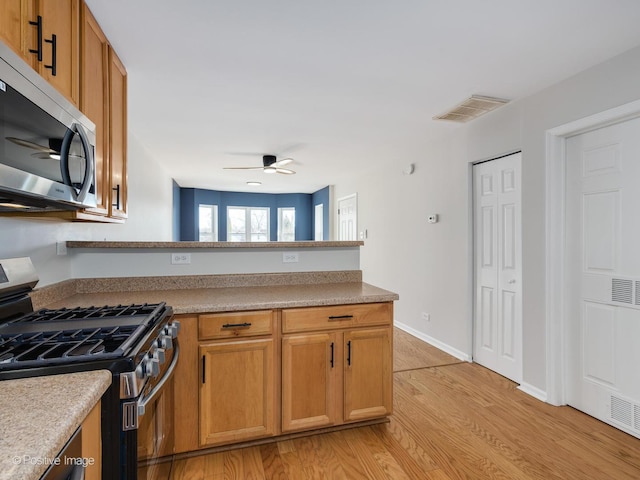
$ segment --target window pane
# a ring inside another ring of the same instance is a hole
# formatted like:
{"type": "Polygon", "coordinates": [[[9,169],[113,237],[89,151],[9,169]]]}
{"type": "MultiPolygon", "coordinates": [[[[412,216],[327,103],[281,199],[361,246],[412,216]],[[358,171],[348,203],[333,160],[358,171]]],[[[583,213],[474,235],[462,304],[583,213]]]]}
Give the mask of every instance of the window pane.
{"type": "Polygon", "coordinates": [[[218,240],[217,229],[217,205],[209,205],[199,204],[199,241],[211,242],[218,240]]]}
{"type": "Polygon", "coordinates": [[[295,208],[278,208],[278,241],[295,241],[295,208]]]}
{"type": "Polygon", "coordinates": [[[228,207],[227,213],[228,219],[228,241],[237,242],[242,242],[246,241],[246,209],[239,207],[228,207]]]}
{"type": "Polygon", "coordinates": [[[251,232],[251,241],[269,241],[269,208],[250,208],[251,226],[250,224],[251,232]]]}

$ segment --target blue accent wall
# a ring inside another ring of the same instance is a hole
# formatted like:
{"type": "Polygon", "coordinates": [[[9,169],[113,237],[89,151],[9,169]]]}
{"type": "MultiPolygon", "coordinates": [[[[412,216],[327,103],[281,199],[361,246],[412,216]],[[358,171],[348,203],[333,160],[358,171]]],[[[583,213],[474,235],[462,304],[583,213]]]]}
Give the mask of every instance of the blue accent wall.
{"type": "MultiPolygon", "coordinates": [[[[199,237],[198,212],[200,204],[213,205],[218,205],[218,234],[219,241],[227,241],[227,206],[254,207],[270,207],[270,241],[277,241],[277,208],[292,207],[296,209],[296,241],[313,240],[313,214],[314,204],[312,199],[315,194],[296,193],[292,194],[274,194],[233,192],[186,188],[180,188],[180,241],[197,241],[199,237]]],[[[325,210],[327,217],[327,230],[328,228],[328,193],[325,205],[325,210]]]]}
{"type": "Polygon", "coordinates": [[[311,222],[312,230],[312,234],[311,238],[315,239],[315,206],[323,203],[323,240],[329,240],[330,228],[329,222],[330,214],[330,187],[328,186],[318,191],[317,191],[312,194],[312,203],[311,208],[312,218],[311,222]]]}

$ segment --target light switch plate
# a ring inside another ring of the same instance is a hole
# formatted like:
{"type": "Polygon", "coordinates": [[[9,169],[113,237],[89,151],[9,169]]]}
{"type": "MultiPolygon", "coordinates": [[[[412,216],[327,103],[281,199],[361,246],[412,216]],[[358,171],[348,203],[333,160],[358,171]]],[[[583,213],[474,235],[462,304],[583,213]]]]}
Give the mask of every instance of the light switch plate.
{"type": "Polygon", "coordinates": [[[172,253],[171,256],[171,264],[178,265],[191,264],[191,254],[189,253],[172,253]]]}
{"type": "Polygon", "coordinates": [[[299,260],[298,253],[292,252],[286,252],[284,253],[283,254],[283,263],[297,263],[299,260]]]}

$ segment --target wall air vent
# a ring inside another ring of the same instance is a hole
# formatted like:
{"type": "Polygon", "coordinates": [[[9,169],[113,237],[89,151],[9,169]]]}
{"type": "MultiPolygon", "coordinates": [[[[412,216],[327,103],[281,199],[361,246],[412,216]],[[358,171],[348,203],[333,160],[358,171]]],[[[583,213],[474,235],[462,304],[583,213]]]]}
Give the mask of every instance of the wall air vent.
{"type": "Polygon", "coordinates": [[[509,100],[491,97],[473,95],[452,109],[444,113],[432,118],[435,120],[445,120],[464,123],[479,117],[509,102],[509,100]]]}
{"type": "Polygon", "coordinates": [[[633,304],[633,281],[629,279],[612,278],[612,301],[622,303],[633,304]]]}

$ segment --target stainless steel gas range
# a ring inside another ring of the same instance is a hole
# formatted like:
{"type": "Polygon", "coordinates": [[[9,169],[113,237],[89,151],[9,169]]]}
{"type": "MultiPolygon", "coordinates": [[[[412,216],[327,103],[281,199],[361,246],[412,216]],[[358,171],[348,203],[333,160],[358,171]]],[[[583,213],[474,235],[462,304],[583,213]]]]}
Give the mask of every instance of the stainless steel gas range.
{"type": "MultiPolygon", "coordinates": [[[[138,463],[153,464],[153,460],[166,453],[166,445],[171,444],[172,424],[166,413],[171,411],[172,376],[179,357],[178,337],[179,323],[173,320],[173,309],[163,303],[151,304],[33,310],[29,294],[39,279],[29,258],[0,260],[0,380],[104,369],[111,371],[113,377],[111,386],[102,397],[102,429],[103,479],[138,479],[138,463]]],[[[140,472],[153,472],[153,469],[145,468],[140,472]]]]}

